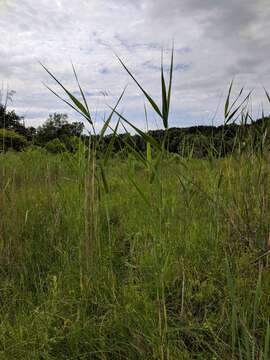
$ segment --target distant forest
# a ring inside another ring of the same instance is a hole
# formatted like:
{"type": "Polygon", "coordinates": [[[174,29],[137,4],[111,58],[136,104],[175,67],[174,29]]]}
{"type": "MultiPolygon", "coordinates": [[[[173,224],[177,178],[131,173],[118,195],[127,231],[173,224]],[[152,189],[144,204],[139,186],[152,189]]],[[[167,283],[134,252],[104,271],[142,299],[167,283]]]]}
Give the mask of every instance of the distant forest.
{"type": "MultiPolygon", "coordinates": [[[[188,156],[199,158],[203,158],[210,155],[219,156],[224,156],[233,151],[239,149],[243,150],[248,146],[258,150],[270,145],[270,137],[269,133],[270,117],[266,116],[254,121],[246,119],[240,123],[234,122],[226,125],[214,126],[195,126],[183,128],[169,128],[167,132],[164,130],[151,130],[147,133],[161,144],[165,138],[164,145],[169,152],[178,154],[185,157],[188,156]]],[[[25,126],[23,117],[18,116],[14,110],[8,110],[4,105],[0,105],[0,151],[14,150],[19,151],[31,147],[37,147],[46,149],[46,151],[54,153],[65,152],[76,152],[80,144],[84,144],[88,146],[90,137],[84,133],[84,125],[80,122],[69,122],[67,114],[61,114],[57,113],[51,114],[44,124],[37,128],[25,126]]],[[[105,136],[99,151],[105,151],[113,136],[113,153],[125,156],[130,152],[132,148],[145,152],[147,146],[141,136],[128,133],[112,134],[105,136]]]]}

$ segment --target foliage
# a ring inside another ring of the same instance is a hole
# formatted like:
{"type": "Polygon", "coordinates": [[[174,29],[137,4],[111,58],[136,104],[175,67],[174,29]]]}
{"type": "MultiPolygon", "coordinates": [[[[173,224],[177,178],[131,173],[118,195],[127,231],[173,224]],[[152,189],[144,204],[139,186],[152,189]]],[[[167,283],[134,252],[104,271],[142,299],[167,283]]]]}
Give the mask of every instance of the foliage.
{"type": "MultiPolygon", "coordinates": [[[[18,154],[10,153],[0,155],[0,260],[1,300],[0,355],[5,359],[201,359],[231,359],[264,360],[269,359],[270,330],[269,325],[269,276],[268,272],[270,204],[269,137],[266,118],[256,124],[246,124],[250,116],[246,111],[250,94],[242,100],[242,88],[235,100],[231,99],[233,81],[230,85],[224,108],[224,126],[220,128],[192,129],[176,142],[177,130],[169,128],[169,119],[173,64],[172,50],[168,83],[161,62],[161,106],[154,100],[120,59],[122,65],[142,92],[148,103],[161,119],[164,129],[154,133],[142,131],[116,110],[125,91],[120,96],[98,135],[86,98],[73,68],[80,96],[76,97],[45,67],[67,98],[50,89],[54,94],[84,117],[92,128],[86,152],[80,141],[77,152],[52,154],[36,149],[18,154]],[[136,133],[133,137],[128,133],[117,135],[119,124],[131,127],[136,133]],[[110,124],[114,115],[118,118],[115,128],[110,124]],[[175,147],[181,155],[170,153],[175,147]],[[118,157],[112,156],[114,151],[120,152],[118,157]],[[241,115],[240,125],[234,124],[241,115]],[[104,135],[109,128],[112,135],[104,135]],[[192,157],[204,157],[200,161],[192,157]]],[[[61,146],[64,136],[48,140],[61,146]]]]}
{"type": "Polygon", "coordinates": [[[83,123],[79,122],[75,122],[69,123],[67,120],[68,116],[65,114],[56,113],[48,115],[50,116],[42,126],[38,127],[36,136],[35,140],[38,145],[44,145],[50,141],[58,138],[59,139],[67,142],[69,137],[77,137],[81,136],[84,127],[83,123]]]}
{"type": "Polygon", "coordinates": [[[0,151],[6,151],[10,149],[13,149],[19,151],[23,149],[27,144],[27,142],[26,138],[22,135],[14,131],[5,129],[0,129],[0,151]]]}
{"type": "Polygon", "coordinates": [[[85,237],[85,186],[87,179],[87,161],[83,154],[47,154],[37,149],[31,152],[11,153],[0,156],[0,169],[1,299],[0,356],[4,359],[70,359],[74,358],[149,359],[197,359],[268,359],[267,346],[269,339],[269,277],[267,257],[258,258],[265,248],[269,230],[270,198],[269,153],[262,156],[234,156],[215,161],[189,159],[184,164],[170,157],[161,164],[163,189],[162,198],[148,182],[147,172],[136,160],[122,161],[114,158],[107,168],[107,178],[110,189],[109,195],[101,188],[99,208],[95,214],[98,227],[96,240],[100,247],[95,249],[95,262],[87,274],[83,276],[81,244],[85,237]],[[130,183],[127,176],[129,172],[150,202],[150,207],[130,183]]]}
{"type": "Polygon", "coordinates": [[[67,150],[63,142],[62,142],[57,138],[55,138],[46,143],[45,148],[48,152],[55,153],[61,153],[66,151],[67,150]]]}
{"type": "MultiPolygon", "coordinates": [[[[270,121],[270,117],[263,117],[249,123],[241,124],[234,123],[226,125],[214,126],[196,126],[184,128],[169,128],[165,130],[151,130],[147,133],[161,145],[164,142],[166,149],[170,152],[179,154],[184,157],[204,158],[208,156],[210,151],[213,156],[223,156],[227,155],[243,146],[244,143],[249,143],[255,148],[261,147],[261,140],[264,136],[264,147],[269,146],[270,142],[269,129],[270,121]],[[239,144],[241,134],[241,145],[239,144]]],[[[33,128],[26,128],[22,123],[22,118],[17,115],[14,110],[9,112],[0,104],[0,125],[4,126],[8,129],[12,129],[37,145],[46,147],[46,144],[52,140],[59,139],[64,145],[67,151],[72,152],[77,151],[81,137],[87,145],[89,141],[89,136],[82,134],[84,126],[82,122],[68,122],[68,118],[66,114],[55,113],[50,115],[46,122],[41,126],[37,130],[33,128]]],[[[133,134],[127,133],[116,134],[111,151],[115,154],[119,152],[128,154],[132,148],[143,153],[146,153],[146,140],[139,134],[133,134]]],[[[111,141],[114,133],[104,136],[102,143],[99,147],[99,152],[105,152],[111,141]]],[[[91,135],[92,143],[97,136],[97,141],[100,136],[91,135]]]]}
{"type": "Polygon", "coordinates": [[[24,118],[20,116],[18,116],[14,110],[8,110],[7,108],[7,104],[4,104],[0,103],[0,129],[6,129],[14,131],[22,135],[28,140],[32,140],[34,136],[36,131],[34,127],[26,127],[23,123],[24,118]]]}

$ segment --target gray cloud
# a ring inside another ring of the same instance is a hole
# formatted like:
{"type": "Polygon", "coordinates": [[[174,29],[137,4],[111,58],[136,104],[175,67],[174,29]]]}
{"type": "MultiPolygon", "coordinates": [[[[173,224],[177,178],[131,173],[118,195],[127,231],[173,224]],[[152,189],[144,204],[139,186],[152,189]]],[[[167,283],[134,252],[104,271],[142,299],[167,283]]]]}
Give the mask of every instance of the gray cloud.
{"type": "Polygon", "coordinates": [[[159,79],[160,49],[164,49],[165,69],[169,62],[169,50],[173,39],[175,46],[175,65],[172,122],[176,123],[178,118],[182,120],[182,125],[204,122],[213,115],[222,93],[226,91],[229,82],[234,76],[236,86],[246,85],[247,89],[254,88],[258,89],[254,95],[254,104],[260,104],[262,100],[261,84],[270,88],[269,48],[268,43],[270,36],[270,4],[268,0],[204,0],[139,0],[135,2],[130,0],[94,0],[90,1],[64,0],[7,0],[0,3],[0,33],[3,40],[0,44],[0,70],[3,81],[16,91],[14,106],[22,114],[27,113],[27,124],[39,125],[52,111],[63,111],[76,116],[43,87],[42,81],[51,86],[55,84],[37,62],[40,61],[51,69],[71,90],[76,91],[76,84],[72,75],[71,60],[75,65],[83,86],[87,90],[91,108],[95,111],[103,113],[107,108],[106,103],[113,104],[125,85],[129,85],[122,107],[134,119],[140,123],[142,99],[141,94],[121,67],[113,53],[117,53],[145,86],[156,98],[160,97],[159,79]]]}

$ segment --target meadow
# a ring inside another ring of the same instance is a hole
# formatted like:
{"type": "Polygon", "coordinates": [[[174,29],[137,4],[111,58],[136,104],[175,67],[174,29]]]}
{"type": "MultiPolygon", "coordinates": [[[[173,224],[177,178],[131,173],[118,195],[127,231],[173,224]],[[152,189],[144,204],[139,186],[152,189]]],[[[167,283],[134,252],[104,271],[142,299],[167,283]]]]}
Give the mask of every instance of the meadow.
{"type": "Polygon", "coordinates": [[[92,201],[88,198],[87,173],[87,161],[79,154],[50,155],[34,150],[18,154],[12,152],[0,155],[1,173],[0,221],[1,245],[1,293],[0,359],[269,359],[269,296],[270,277],[267,256],[260,256],[266,248],[269,234],[269,179],[269,155],[262,157],[240,155],[218,160],[180,160],[172,155],[161,166],[160,183],[149,184],[147,172],[136,159],[124,160],[112,159],[107,169],[110,192],[98,191],[99,203],[92,212],[92,201]],[[127,172],[142,190],[145,200],[133,185],[127,172]],[[95,233],[90,235],[89,225],[90,220],[95,233]],[[93,218],[88,219],[90,211],[93,218]]]}
{"type": "MultiPolygon", "coordinates": [[[[266,146],[267,128],[262,133],[260,146],[254,150],[252,141],[247,144],[239,135],[233,144],[234,150],[226,156],[209,145],[209,156],[202,159],[168,153],[165,142],[169,115],[173,62],[172,54],[168,86],[161,67],[162,108],[158,106],[122,63],[124,67],[139,86],[148,102],[164,122],[165,139],[161,145],[147,133],[141,131],[114,108],[97,138],[86,146],[82,143],[77,152],[52,154],[45,150],[31,147],[20,152],[7,151],[0,154],[0,359],[27,359],[31,360],[76,359],[224,359],[269,360],[270,273],[268,261],[270,210],[270,156],[266,146]],[[111,153],[120,122],[130,126],[146,142],[146,152],[140,152],[126,142],[128,153],[124,156],[111,153]],[[113,134],[105,152],[100,152],[103,136],[109,127],[113,134]],[[115,127],[111,127],[112,114],[120,117],[115,127]]],[[[70,105],[89,121],[95,131],[87,103],[74,70],[82,98],[80,102],[51,74],[70,99],[70,105]]],[[[230,101],[232,84],[225,103],[225,124],[230,122],[239,113],[243,116],[243,102],[230,101]]]]}

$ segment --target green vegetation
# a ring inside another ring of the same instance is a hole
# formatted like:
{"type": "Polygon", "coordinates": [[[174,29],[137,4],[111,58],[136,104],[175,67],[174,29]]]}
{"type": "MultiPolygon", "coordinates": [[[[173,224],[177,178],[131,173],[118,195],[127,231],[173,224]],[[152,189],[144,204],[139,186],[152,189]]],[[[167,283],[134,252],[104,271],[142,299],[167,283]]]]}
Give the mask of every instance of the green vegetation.
{"type": "Polygon", "coordinates": [[[95,211],[95,240],[93,260],[85,270],[85,242],[89,235],[86,225],[90,205],[86,187],[87,161],[79,154],[48,155],[36,150],[18,154],[12,153],[0,156],[1,214],[0,218],[1,250],[1,300],[0,359],[197,359],[268,359],[270,301],[269,294],[270,279],[267,257],[258,258],[266,248],[268,239],[270,206],[269,189],[270,182],[269,157],[232,157],[217,161],[189,160],[182,162],[173,157],[161,165],[161,190],[157,183],[149,184],[147,171],[132,157],[128,162],[114,159],[107,168],[109,195],[102,189],[98,207],[95,211]],[[130,180],[129,175],[142,190],[147,202],[140,195],[130,180]]]}
{"type": "Polygon", "coordinates": [[[26,138],[22,135],[14,131],[1,128],[0,129],[0,151],[6,151],[12,149],[19,151],[26,147],[27,143],[27,142],[26,138]]]}
{"type": "Polygon", "coordinates": [[[4,129],[13,131],[23,136],[28,140],[31,141],[36,132],[36,129],[32,127],[26,127],[23,123],[24,118],[17,115],[14,110],[8,110],[7,106],[9,101],[11,101],[14,94],[14,92],[12,91],[8,91],[5,99],[3,102],[1,91],[0,94],[0,129],[4,129]]]}
{"type": "Polygon", "coordinates": [[[35,137],[33,139],[34,143],[37,145],[46,147],[46,144],[52,141],[59,140],[68,150],[72,152],[73,148],[72,146],[72,142],[75,137],[80,138],[82,134],[84,127],[83,123],[77,122],[68,123],[67,118],[69,117],[65,114],[61,114],[55,113],[49,115],[49,117],[43,125],[38,127],[35,137]]]}
{"type": "Polygon", "coordinates": [[[88,105],[74,69],[74,73],[81,95],[81,100],[75,97],[48,71],[69,98],[65,101],[87,119],[92,129],[92,135],[84,142],[78,140],[76,149],[72,152],[61,151],[64,142],[50,138],[51,152],[33,146],[19,153],[8,152],[0,154],[0,260],[1,264],[0,311],[0,359],[183,359],[228,359],[269,360],[270,275],[268,262],[270,210],[270,179],[267,118],[248,126],[246,121],[250,115],[247,109],[248,96],[241,101],[241,94],[232,102],[230,88],[224,110],[225,122],[217,142],[212,131],[207,140],[202,133],[196,131],[196,149],[207,148],[202,160],[194,158],[194,141],[188,144],[187,153],[170,154],[170,143],[169,115],[173,66],[172,52],[168,84],[161,66],[162,103],[160,107],[137,81],[125,65],[121,63],[142,91],[147,101],[161,119],[164,129],[158,140],[151,132],[144,133],[117,110],[122,94],[106,120],[100,134],[96,133],[88,105]],[[131,136],[127,133],[117,136],[119,123],[131,126],[137,135],[131,136]],[[242,120],[237,128],[232,124],[238,115],[242,120]],[[112,116],[118,116],[116,127],[111,127],[112,116]],[[232,128],[236,129],[234,136],[229,135],[232,128]],[[114,155],[116,145],[121,151],[114,155]],[[110,128],[111,135],[105,136],[110,128]]]}
{"type": "MultiPolygon", "coordinates": [[[[210,156],[219,158],[240,150],[241,152],[247,146],[252,146],[252,151],[262,147],[269,148],[270,144],[270,138],[269,134],[270,124],[270,118],[262,114],[261,118],[254,121],[247,112],[244,116],[242,113],[239,123],[233,122],[218,126],[195,126],[184,128],[171,128],[155,130],[150,130],[147,132],[161,147],[163,142],[166,150],[172,153],[178,154],[184,157],[205,158],[210,156]]],[[[82,122],[69,122],[67,114],[56,113],[50,114],[47,120],[40,126],[36,129],[32,127],[25,127],[23,121],[24,119],[16,114],[14,110],[9,111],[6,106],[0,104],[0,140],[2,144],[0,151],[5,151],[9,149],[13,149],[19,151],[27,147],[32,147],[32,146],[45,148],[49,152],[55,153],[65,151],[75,153],[82,142],[88,147],[90,142],[98,142],[100,135],[96,135],[93,131],[91,135],[83,133],[84,125],[82,122]],[[17,142],[11,140],[15,137],[20,140],[21,146],[17,142]]],[[[140,134],[136,133],[131,135],[127,131],[123,133],[115,133],[111,130],[111,134],[104,134],[97,150],[101,154],[107,151],[108,147],[111,147],[110,153],[120,155],[126,158],[128,153],[132,153],[134,149],[143,153],[147,151],[147,140],[140,134]],[[113,143],[110,142],[114,138],[113,143]]]]}

